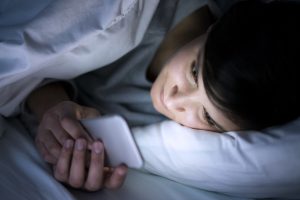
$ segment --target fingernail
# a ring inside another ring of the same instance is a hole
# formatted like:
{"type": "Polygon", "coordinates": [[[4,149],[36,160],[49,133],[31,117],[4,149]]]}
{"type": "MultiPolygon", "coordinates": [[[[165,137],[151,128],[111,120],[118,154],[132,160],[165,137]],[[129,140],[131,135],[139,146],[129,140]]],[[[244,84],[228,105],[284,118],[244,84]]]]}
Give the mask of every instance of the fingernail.
{"type": "Polygon", "coordinates": [[[64,144],[64,147],[67,149],[71,149],[73,146],[73,140],[69,139],[67,139],[64,144]]]}
{"type": "Polygon", "coordinates": [[[95,142],[93,145],[93,149],[95,153],[100,154],[102,152],[103,148],[103,147],[102,143],[98,142],[95,142]]]}
{"type": "Polygon", "coordinates": [[[75,143],[75,148],[78,150],[83,150],[85,148],[86,144],[85,140],[81,139],[77,139],[75,143]]]}
{"type": "Polygon", "coordinates": [[[128,169],[121,168],[123,169],[119,169],[117,172],[118,174],[122,176],[126,174],[127,170],[128,169]]]}

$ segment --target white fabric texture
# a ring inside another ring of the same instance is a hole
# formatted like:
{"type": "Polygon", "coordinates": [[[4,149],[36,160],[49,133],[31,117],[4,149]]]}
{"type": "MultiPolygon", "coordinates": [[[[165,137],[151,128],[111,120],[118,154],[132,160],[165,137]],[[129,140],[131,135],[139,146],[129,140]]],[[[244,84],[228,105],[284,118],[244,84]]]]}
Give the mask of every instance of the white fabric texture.
{"type": "Polygon", "coordinates": [[[1,94],[0,105],[0,114],[8,116],[18,112],[20,103],[37,84],[44,78],[69,79],[107,64],[117,59],[135,47],[141,40],[155,10],[159,0],[153,0],[149,1],[143,0],[91,0],[83,2],[79,0],[50,1],[44,1],[38,2],[35,0],[26,1],[27,5],[36,5],[31,8],[27,7],[20,1],[15,0],[11,2],[7,1],[1,2],[0,6],[1,13],[6,14],[13,10],[12,14],[5,17],[0,21],[0,87],[1,94]]]}
{"type": "Polygon", "coordinates": [[[271,128],[265,130],[261,132],[253,131],[218,133],[206,131],[196,130],[184,127],[172,121],[167,121],[146,127],[133,129],[134,136],[145,162],[144,168],[151,172],[191,186],[236,196],[256,198],[270,198],[270,197],[293,198],[300,199],[300,161],[299,157],[300,147],[300,135],[299,137],[300,123],[299,119],[284,126],[271,128]]]}
{"type": "Polygon", "coordinates": [[[5,119],[0,116],[0,134],[1,132],[0,147],[0,195],[1,199],[10,200],[22,199],[33,200],[41,199],[50,200],[57,199],[72,200],[73,196],[60,184],[54,179],[49,166],[45,163],[38,153],[33,142],[32,138],[28,135],[26,130],[18,120],[14,119],[5,119]]]}

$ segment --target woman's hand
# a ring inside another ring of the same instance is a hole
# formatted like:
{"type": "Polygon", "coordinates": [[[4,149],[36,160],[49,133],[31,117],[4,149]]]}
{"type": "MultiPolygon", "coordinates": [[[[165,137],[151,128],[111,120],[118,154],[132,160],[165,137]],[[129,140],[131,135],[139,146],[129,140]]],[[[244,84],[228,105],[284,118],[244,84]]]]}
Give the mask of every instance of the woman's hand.
{"type": "Polygon", "coordinates": [[[69,101],[69,97],[66,91],[63,83],[58,82],[43,86],[34,91],[27,99],[27,104],[32,113],[34,113],[40,122],[35,140],[37,148],[43,156],[44,160],[52,164],[54,168],[54,175],[56,179],[73,187],[85,189],[90,191],[94,191],[104,187],[113,189],[121,186],[127,174],[127,167],[122,165],[113,169],[104,167],[104,148],[102,143],[98,141],[93,141],[79,122],[80,119],[96,117],[101,114],[95,109],[79,105],[75,102],[69,101]]]}
{"type": "Polygon", "coordinates": [[[64,144],[71,139],[85,138],[88,143],[88,147],[91,148],[92,140],[88,133],[83,128],[79,121],[80,119],[89,118],[95,117],[101,114],[95,109],[78,105],[78,104],[71,101],[63,101],[54,106],[45,112],[42,117],[38,128],[37,133],[35,140],[38,149],[43,156],[44,160],[52,164],[56,164],[58,158],[64,144]]]}
{"type": "Polygon", "coordinates": [[[72,187],[77,188],[83,189],[91,191],[95,191],[100,189],[104,187],[111,189],[115,189],[120,187],[124,181],[127,173],[127,167],[123,165],[118,166],[114,169],[109,169],[104,167],[104,146],[100,141],[96,141],[92,143],[91,151],[89,154],[87,147],[87,140],[80,138],[75,140],[67,139],[64,144],[60,154],[56,165],[54,165],[54,175],[56,179],[72,187]],[[90,155],[90,161],[88,166],[86,166],[86,160],[90,155]]]}

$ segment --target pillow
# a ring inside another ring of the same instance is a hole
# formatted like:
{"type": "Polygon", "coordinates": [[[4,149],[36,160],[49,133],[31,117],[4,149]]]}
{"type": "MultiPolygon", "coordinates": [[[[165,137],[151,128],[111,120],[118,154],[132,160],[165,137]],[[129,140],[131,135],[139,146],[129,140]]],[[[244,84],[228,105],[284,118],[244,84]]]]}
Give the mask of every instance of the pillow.
{"type": "Polygon", "coordinates": [[[152,125],[142,128],[143,127],[134,128],[133,132],[135,139],[145,161],[144,169],[148,171],[188,185],[194,187],[223,193],[231,195],[251,198],[288,197],[300,197],[300,160],[299,156],[300,148],[300,118],[284,126],[268,128],[262,131],[247,131],[218,133],[187,128],[180,125],[172,121],[166,121],[159,124],[152,125]]]}

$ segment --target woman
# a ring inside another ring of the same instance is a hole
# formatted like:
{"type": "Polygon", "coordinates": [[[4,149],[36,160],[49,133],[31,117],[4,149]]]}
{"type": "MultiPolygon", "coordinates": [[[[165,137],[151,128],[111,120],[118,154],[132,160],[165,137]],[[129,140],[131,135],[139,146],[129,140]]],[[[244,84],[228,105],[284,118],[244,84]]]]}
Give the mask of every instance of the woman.
{"type": "MultiPolygon", "coordinates": [[[[131,73],[136,69],[128,68],[124,69],[118,68],[118,73],[123,74],[123,78],[113,76],[122,59],[117,61],[107,68],[80,77],[75,81],[83,95],[79,95],[80,101],[89,106],[98,108],[83,107],[76,103],[68,101],[69,97],[60,83],[49,85],[34,92],[28,99],[28,106],[38,117],[41,121],[36,139],[38,147],[46,160],[55,166],[54,174],[57,179],[74,187],[96,190],[104,185],[109,188],[115,188],[120,186],[124,180],[126,173],[126,166],[120,166],[111,172],[106,169],[98,170],[104,166],[103,162],[104,156],[102,143],[98,141],[91,141],[77,120],[88,117],[93,117],[104,113],[117,112],[125,116],[131,126],[142,125],[143,121],[135,124],[135,119],[139,117],[138,112],[151,113],[145,123],[153,123],[163,119],[149,107],[143,105],[150,103],[146,100],[141,102],[139,98],[133,97],[133,102],[127,102],[131,94],[144,93],[139,90],[132,90],[133,85],[148,90],[151,78],[155,80],[151,88],[151,96],[154,107],[157,111],[170,119],[190,128],[221,132],[235,130],[260,129],[289,122],[299,116],[299,98],[295,92],[299,85],[298,79],[299,65],[297,54],[300,43],[296,25],[299,20],[299,4],[287,2],[275,2],[267,4],[251,1],[236,3],[216,24],[204,34],[191,40],[166,61],[157,54],[153,59],[152,63],[165,63],[155,65],[145,66],[141,71],[143,80],[131,73]],[[85,171],[86,149],[91,149],[91,160],[88,172],[85,171]],[[119,101],[114,97],[118,94],[126,91],[126,96],[119,101]],[[99,82],[94,82],[92,78],[96,76],[99,82]],[[41,106],[36,106],[38,102],[44,102],[41,106]],[[100,81],[102,87],[97,87],[100,81]],[[110,77],[107,81],[104,77],[110,77]],[[278,15],[279,10],[282,15],[278,15]]],[[[150,44],[146,42],[131,53],[133,58],[142,49],[150,44]]],[[[171,43],[163,43],[160,49],[171,43]]],[[[171,32],[166,38],[173,37],[171,32]]]]}

